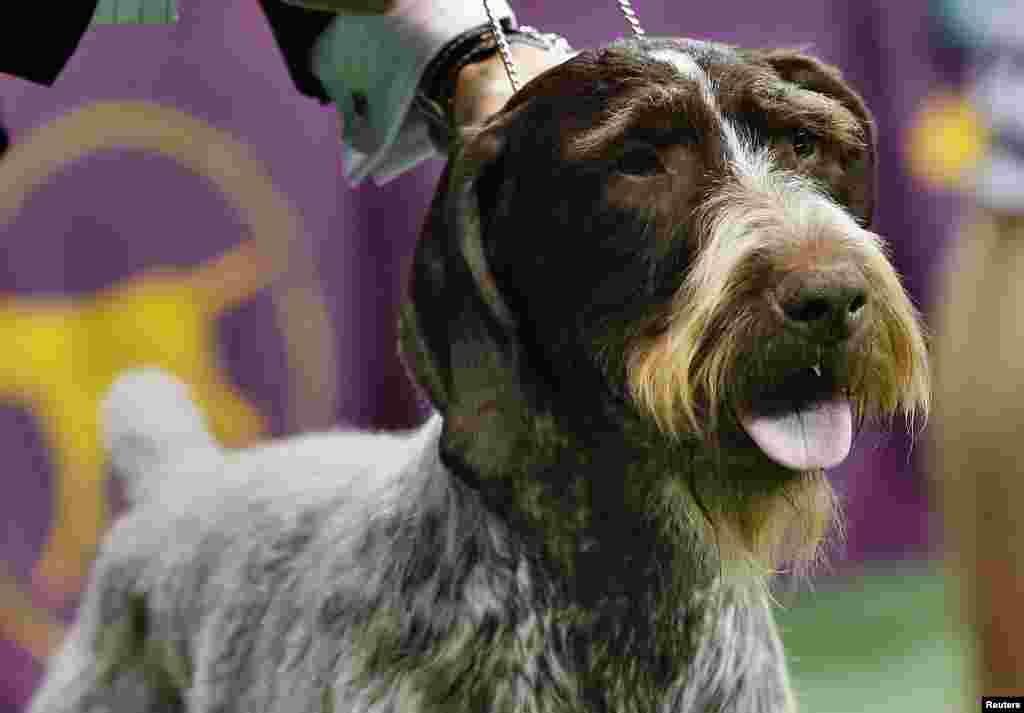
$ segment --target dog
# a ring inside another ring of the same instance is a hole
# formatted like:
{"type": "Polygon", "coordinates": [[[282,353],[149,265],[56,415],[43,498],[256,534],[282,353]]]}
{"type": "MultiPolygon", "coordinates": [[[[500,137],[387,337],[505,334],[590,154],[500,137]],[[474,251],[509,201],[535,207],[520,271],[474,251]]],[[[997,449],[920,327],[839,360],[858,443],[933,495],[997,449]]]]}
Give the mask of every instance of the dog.
{"type": "Polygon", "coordinates": [[[779,713],[797,709],[771,610],[770,575],[784,568],[806,573],[822,556],[842,517],[824,470],[844,460],[861,425],[905,416],[912,428],[928,414],[930,385],[927,347],[918,315],[870,224],[874,207],[875,129],[863,102],[834,69],[795,50],[746,50],[700,41],[644,37],[580,53],[527,83],[497,115],[462,135],[450,158],[418,244],[400,324],[401,353],[437,411],[422,427],[404,434],[318,433],[233,453],[212,441],[183,389],[152,373],[131,374],[114,385],[104,414],[114,468],[127,478],[135,505],[113,527],[96,563],[76,624],[29,710],[33,713],[84,711],[494,712],[779,713]]]}

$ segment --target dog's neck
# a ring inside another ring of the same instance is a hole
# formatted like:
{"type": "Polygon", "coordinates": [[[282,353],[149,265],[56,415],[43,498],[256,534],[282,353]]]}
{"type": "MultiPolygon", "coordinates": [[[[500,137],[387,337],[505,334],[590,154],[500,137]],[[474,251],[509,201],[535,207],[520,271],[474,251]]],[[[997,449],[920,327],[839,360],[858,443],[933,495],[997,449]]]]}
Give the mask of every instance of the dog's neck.
{"type": "Polygon", "coordinates": [[[684,591],[718,587],[723,574],[718,548],[699,503],[689,493],[715,467],[697,445],[682,440],[673,444],[639,424],[628,428],[617,414],[614,421],[597,416],[583,424],[568,425],[552,416],[533,414],[515,424],[481,422],[475,433],[478,441],[502,441],[501,448],[488,448],[486,466],[469,462],[458,435],[446,430],[440,443],[441,457],[457,484],[470,490],[517,538],[533,549],[572,601],[591,606],[624,598],[649,601],[663,592],[673,597],[684,591]]]}
{"type": "MultiPolygon", "coordinates": [[[[382,520],[378,526],[402,530],[396,539],[408,545],[386,575],[395,579],[384,591],[393,592],[396,602],[377,602],[377,611],[406,612],[406,617],[388,621],[389,632],[372,623],[375,656],[420,655],[429,658],[444,650],[451,667],[429,667],[422,683],[441,698],[460,700],[475,711],[474,698],[531,697],[537,711],[576,710],[566,705],[581,688],[594,709],[653,710],[674,699],[690,703],[669,708],[700,711],[737,693],[716,688],[715,679],[729,666],[741,672],[721,679],[761,690],[757,677],[773,681],[786,674],[761,591],[725,582],[710,548],[695,542],[683,549],[639,516],[641,502],[624,509],[637,515],[628,519],[617,513],[624,510],[621,494],[587,492],[579,483],[595,476],[588,468],[616,466],[610,453],[598,463],[567,455],[585,451],[565,442],[563,448],[551,447],[547,455],[557,455],[557,469],[525,474],[523,482],[548,483],[549,492],[506,491],[511,500],[497,505],[491,478],[467,484],[463,463],[448,468],[439,462],[427,478],[407,485],[416,491],[402,498],[415,507],[382,520]],[[491,681],[494,691],[462,690],[459,680],[491,681]],[[523,676],[495,677],[486,672],[490,668],[523,672],[523,676]],[[590,512],[588,519],[570,524],[565,513],[590,512]],[[738,660],[735,651],[758,660],[756,664],[738,660]],[[748,638],[754,631],[760,640],[752,649],[748,638]],[[466,675],[464,668],[480,668],[479,676],[466,675]],[[440,582],[457,582],[455,587],[439,590],[440,582]],[[544,531],[544,540],[529,534],[544,531]]],[[[736,710],[777,710],[752,706],[736,710]]],[[[634,467],[633,477],[649,477],[634,467]]]]}

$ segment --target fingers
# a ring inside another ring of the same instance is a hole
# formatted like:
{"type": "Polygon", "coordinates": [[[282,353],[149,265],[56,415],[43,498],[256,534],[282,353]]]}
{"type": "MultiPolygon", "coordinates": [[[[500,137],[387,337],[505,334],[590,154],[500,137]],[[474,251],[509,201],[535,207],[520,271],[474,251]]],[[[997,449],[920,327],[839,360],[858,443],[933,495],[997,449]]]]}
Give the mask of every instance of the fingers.
{"type": "MultiPolygon", "coordinates": [[[[454,106],[455,122],[462,126],[481,122],[501,109],[514,93],[506,70],[499,53],[486,59],[466,66],[459,74],[454,106]]],[[[520,81],[524,84],[543,72],[565,60],[565,56],[527,45],[513,45],[510,50],[520,81]]]]}

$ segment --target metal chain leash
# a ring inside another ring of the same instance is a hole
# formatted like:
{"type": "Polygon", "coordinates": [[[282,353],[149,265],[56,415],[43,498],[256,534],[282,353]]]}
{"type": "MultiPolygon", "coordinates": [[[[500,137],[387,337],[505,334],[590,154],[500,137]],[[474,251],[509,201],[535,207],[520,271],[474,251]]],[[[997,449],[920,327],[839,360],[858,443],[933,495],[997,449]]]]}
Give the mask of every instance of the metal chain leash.
{"type": "MultiPolygon", "coordinates": [[[[493,34],[497,43],[500,55],[509,80],[514,92],[518,91],[520,87],[518,74],[511,53],[509,44],[505,33],[493,12],[488,0],[482,0],[493,34]]],[[[641,37],[646,34],[639,22],[637,15],[630,0],[617,0],[618,5],[630,26],[635,36],[641,37]]]]}
{"type": "Polygon", "coordinates": [[[514,92],[518,92],[519,88],[518,74],[510,52],[510,47],[504,31],[493,12],[491,8],[488,0],[482,0],[492,31],[496,40],[503,64],[514,92]]]}
{"type": "Polygon", "coordinates": [[[635,36],[640,37],[644,36],[645,32],[641,26],[635,11],[630,0],[617,0],[623,14],[630,25],[635,36]]]}

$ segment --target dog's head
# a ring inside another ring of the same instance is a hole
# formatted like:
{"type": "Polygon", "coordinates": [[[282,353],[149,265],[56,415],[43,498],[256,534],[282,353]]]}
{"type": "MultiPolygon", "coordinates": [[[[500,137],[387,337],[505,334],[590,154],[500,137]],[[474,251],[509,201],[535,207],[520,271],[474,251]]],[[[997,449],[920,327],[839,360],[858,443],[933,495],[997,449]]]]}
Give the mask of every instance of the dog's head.
{"type": "Polygon", "coordinates": [[[529,82],[496,117],[466,135],[449,163],[416,254],[410,302],[403,314],[403,346],[418,378],[446,419],[445,449],[480,477],[501,477],[541,461],[565,442],[583,450],[628,453],[622,460],[650,460],[667,479],[651,475],[642,500],[650,507],[673,510],[681,457],[690,459],[691,496],[704,493],[703,513],[713,522],[732,521],[737,549],[762,559],[809,554],[833,517],[831,493],[821,471],[846,457],[854,427],[864,419],[928,410],[927,354],[916,314],[877,237],[867,231],[874,208],[875,142],[873,123],[863,103],[834,69],[794,50],[752,51],[686,40],[633,39],[579,55],[529,82]],[[780,502],[807,514],[796,544],[788,525],[793,513],[779,514],[780,502]]]}

